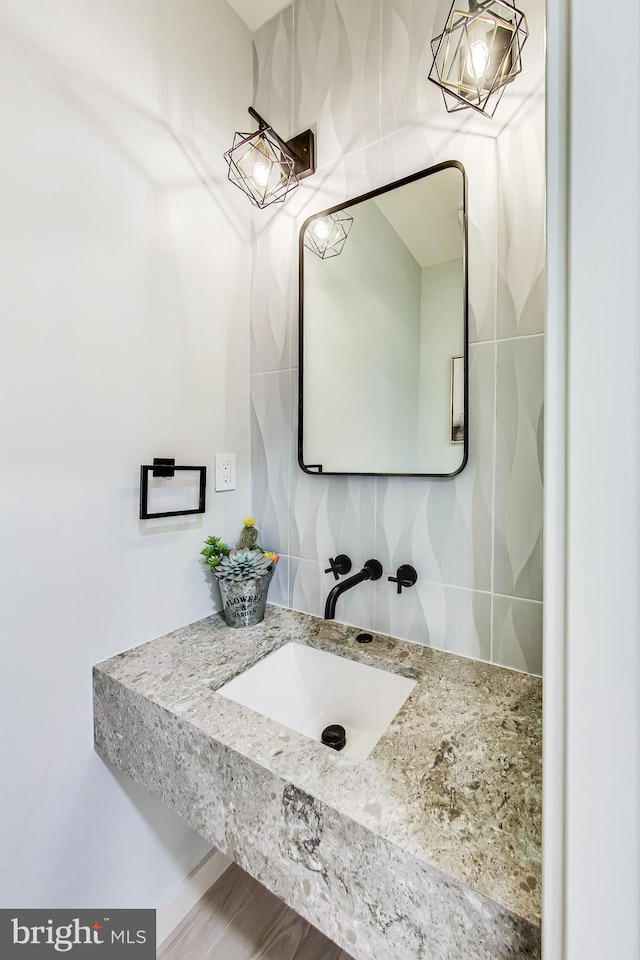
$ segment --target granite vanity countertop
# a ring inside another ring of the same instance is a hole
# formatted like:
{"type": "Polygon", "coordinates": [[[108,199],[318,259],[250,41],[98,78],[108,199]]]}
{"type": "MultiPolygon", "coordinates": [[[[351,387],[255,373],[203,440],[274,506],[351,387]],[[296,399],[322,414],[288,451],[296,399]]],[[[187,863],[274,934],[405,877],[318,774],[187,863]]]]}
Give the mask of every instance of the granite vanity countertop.
{"type": "Polygon", "coordinates": [[[107,677],[263,768],[404,851],[428,863],[538,927],[541,907],[541,679],[426,647],[374,634],[374,642],[365,646],[354,642],[358,629],[270,605],[264,622],[252,628],[230,629],[217,614],[121,654],[94,667],[96,682],[107,677]],[[217,689],[271,651],[290,641],[297,641],[418,680],[412,694],[366,760],[350,759],[216,693],[217,689]]]}

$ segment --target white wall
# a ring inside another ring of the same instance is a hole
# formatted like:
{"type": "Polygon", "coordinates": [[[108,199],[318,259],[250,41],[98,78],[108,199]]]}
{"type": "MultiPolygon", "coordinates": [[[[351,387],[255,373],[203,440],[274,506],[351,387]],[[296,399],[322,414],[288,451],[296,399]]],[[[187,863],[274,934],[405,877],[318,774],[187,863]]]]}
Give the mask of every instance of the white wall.
{"type": "Polygon", "coordinates": [[[419,449],[421,453],[420,470],[424,472],[452,473],[461,465],[464,445],[450,443],[451,399],[451,357],[464,355],[463,329],[460,320],[464,310],[463,299],[464,280],[462,259],[456,259],[422,268],[421,279],[420,396],[419,401],[419,449]]]}
{"type": "MultiPolygon", "coordinates": [[[[640,17],[637,2],[623,0],[615,6],[618,29],[606,32],[587,11],[577,16],[561,4],[564,24],[568,24],[570,103],[569,137],[568,282],[567,552],[566,741],[566,924],[565,955],[568,960],[636,960],[640,954],[640,436],[638,421],[640,402],[640,74],[638,67],[640,17]],[[599,66],[597,96],[585,95],[594,78],[594,52],[599,66]]],[[[563,638],[556,633],[547,637],[548,660],[556,664],[554,650],[563,638]]],[[[552,158],[559,157],[562,132],[552,129],[552,158]]],[[[553,169],[554,197],[564,171],[553,169]]],[[[553,77],[563,80],[556,60],[553,77]]]]}
{"type": "Polygon", "coordinates": [[[214,599],[197,557],[202,537],[211,532],[232,536],[250,507],[248,368],[248,218],[244,199],[227,182],[221,156],[251,99],[251,50],[248,30],[222,0],[57,0],[0,0],[0,109],[3,145],[0,156],[0,312],[3,321],[0,360],[0,482],[2,486],[1,651],[0,905],[5,906],[157,906],[207,850],[206,844],[159,804],[101,763],[92,748],[91,665],[102,658],[213,612],[214,599]],[[238,453],[238,492],[216,495],[210,484],[207,516],[174,521],[137,521],[138,465],[160,455],[211,467],[216,449],[238,453]]]}
{"type": "Polygon", "coordinates": [[[323,465],[324,472],[394,472],[417,470],[415,435],[418,427],[421,267],[373,200],[356,205],[351,212],[355,220],[340,256],[320,260],[313,252],[305,251],[305,407],[305,463],[323,465]]]}

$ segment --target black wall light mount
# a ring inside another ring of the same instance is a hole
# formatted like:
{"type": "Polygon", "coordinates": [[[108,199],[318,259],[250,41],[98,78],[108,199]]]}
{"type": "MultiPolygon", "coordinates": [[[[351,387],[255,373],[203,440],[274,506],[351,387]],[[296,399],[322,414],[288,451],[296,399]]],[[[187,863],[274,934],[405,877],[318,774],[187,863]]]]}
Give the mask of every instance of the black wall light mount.
{"type": "Polygon", "coordinates": [[[268,129],[280,146],[281,150],[293,161],[293,171],[298,181],[313,174],[316,169],[315,140],[313,133],[310,128],[285,142],[270,125],[253,107],[249,107],[248,112],[259,125],[259,133],[268,129]]]}
{"type": "Polygon", "coordinates": [[[152,465],[142,465],[140,469],[140,498],[139,519],[149,519],[198,514],[204,513],[206,508],[206,466],[188,466],[176,465],[174,458],[155,458],[152,465]],[[149,512],[148,505],[149,483],[149,474],[156,478],[173,478],[176,471],[187,472],[195,472],[199,473],[198,507],[194,509],[159,512],[149,512]]]}
{"type": "Polygon", "coordinates": [[[298,186],[299,181],[313,174],[316,168],[315,139],[313,132],[309,129],[286,141],[272,127],[252,106],[247,111],[258,124],[258,130],[251,133],[236,132],[233,145],[224,155],[228,168],[228,179],[246,194],[252,203],[261,209],[275,202],[282,202],[290,192],[298,186]]]}

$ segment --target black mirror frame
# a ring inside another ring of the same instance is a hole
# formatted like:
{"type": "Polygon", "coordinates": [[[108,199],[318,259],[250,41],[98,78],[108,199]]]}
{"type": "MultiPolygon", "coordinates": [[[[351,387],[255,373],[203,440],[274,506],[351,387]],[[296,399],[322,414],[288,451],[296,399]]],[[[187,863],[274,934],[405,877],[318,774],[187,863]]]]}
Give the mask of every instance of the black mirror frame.
{"type": "Polygon", "coordinates": [[[456,476],[467,466],[469,442],[469,347],[468,324],[469,305],[468,260],[468,188],[465,168],[459,161],[452,160],[442,162],[362,195],[313,214],[304,221],[299,233],[298,260],[299,266],[298,323],[298,464],[301,470],[311,476],[381,476],[414,477],[448,479],[456,476]],[[360,203],[448,168],[456,168],[461,172],[463,180],[463,270],[464,285],[463,310],[464,338],[464,418],[465,430],[462,462],[458,469],[450,473],[441,474],[431,473],[361,473],[342,471],[323,471],[321,465],[305,464],[303,456],[303,415],[304,317],[304,235],[309,224],[317,218],[341,211],[360,203]]]}

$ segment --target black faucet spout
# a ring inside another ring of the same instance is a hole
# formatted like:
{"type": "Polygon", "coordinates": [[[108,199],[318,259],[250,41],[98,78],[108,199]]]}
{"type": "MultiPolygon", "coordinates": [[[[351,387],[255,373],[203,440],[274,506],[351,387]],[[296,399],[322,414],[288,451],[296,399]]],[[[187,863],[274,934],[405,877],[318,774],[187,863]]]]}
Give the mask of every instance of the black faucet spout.
{"type": "Polygon", "coordinates": [[[328,596],[326,601],[324,618],[328,620],[334,620],[337,601],[342,594],[358,584],[367,580],[377,580],[382,576],[383,570],[379,561],[373,559],[367,561],[364,565],[361,571],[338,583],[333,587],[328,596]]]}

